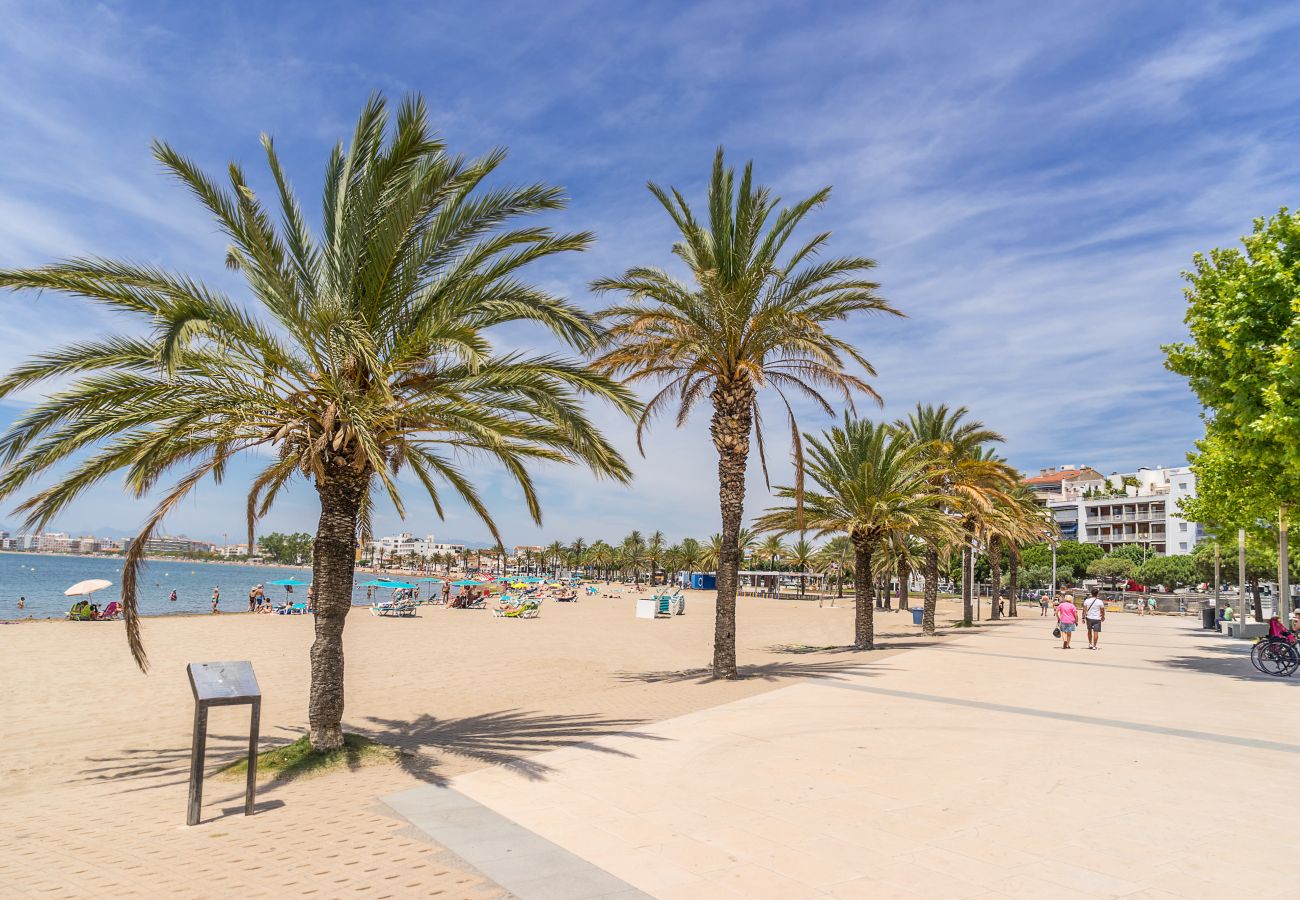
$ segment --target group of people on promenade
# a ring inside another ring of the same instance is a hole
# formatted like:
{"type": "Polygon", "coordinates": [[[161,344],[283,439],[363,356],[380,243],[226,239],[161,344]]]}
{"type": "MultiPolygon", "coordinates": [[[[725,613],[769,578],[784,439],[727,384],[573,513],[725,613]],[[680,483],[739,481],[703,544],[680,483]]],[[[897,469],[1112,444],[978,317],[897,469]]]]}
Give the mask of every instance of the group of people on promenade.
{"type": "Polygon", "coordinates": [[[1106,617],[1106,605],[1097,588],[1092,587],[1082,601],[1082,608],[1076,605],[1074,594],[1066,590],[1057,598],[1044,594],[1040,600],[1040,615],[1046,618],[1050,606],[1054,608],[1054,614],[1057,624],[1053,634],[1062,639],[1062,649],[1072,649],[1072,634],[1076,631],[1081,615],[1086,627],[1088,649],[1093,650],[1099,649],[1099,641],[1103,623],[1106,617]]]}

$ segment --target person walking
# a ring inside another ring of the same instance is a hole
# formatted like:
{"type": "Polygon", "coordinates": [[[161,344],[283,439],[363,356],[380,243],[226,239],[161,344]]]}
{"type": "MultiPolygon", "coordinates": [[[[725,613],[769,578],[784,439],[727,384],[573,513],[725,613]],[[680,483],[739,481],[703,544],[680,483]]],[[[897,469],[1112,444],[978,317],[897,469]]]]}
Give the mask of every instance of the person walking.
{"type": "Polygon", "coordinates": [[[1074,603],[1072,594],[1066,593],[1061,599],[1056,608],[1056,617],[1063,642],[1062,649],[1070,649],[1072,636],[1077,626],[1078,616],[1078,610],[1074,603]]]}
{"type": "Polygon", "coordinates": [[[1084,613],[1089,649],[1096,650],[1105,615],[1105,602],[1099,595],[1098,588],[1092,587],[1089,595],[1084,601],[1084,613]]]}
{"type": "Polygon", "coordinates": [[[1040,613],[1040,617],[1047,617],[1049,608],[1050,598],[1048,592],[1044,592],[1039,596],[1040,613]]]}
{"type": "Polygon", "coordinates": [[[220,593],[218,588],[214,588],[211,601],[211,614],[218,614],[218,608],[220,597],[220,593]]]}

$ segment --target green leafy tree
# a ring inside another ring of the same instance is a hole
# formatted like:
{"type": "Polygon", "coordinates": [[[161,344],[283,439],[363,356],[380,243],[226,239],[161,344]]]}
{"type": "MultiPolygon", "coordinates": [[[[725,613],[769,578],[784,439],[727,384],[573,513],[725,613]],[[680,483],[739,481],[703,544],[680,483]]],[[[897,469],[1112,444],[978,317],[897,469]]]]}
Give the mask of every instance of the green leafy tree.
{"type": "Polygon", "coordinates": [[[1139,565],[1136,572],[1136,579],[1149,588],[1161,584],[1168,590],[1192,584],[1198,580],[1198,566],[1189,555],[1154,556],[1139,565]]]}
{"type": "Polygon", "coordinates": [[[233,458],[250,450],[271,456],[248,493],[249,529],[290,482],[301,476],[314,486],[321,508],[312,551],[316,607],[308,716],[312,746],[321,751],[341,747],[344,700],[343,629],[350,608],[356,541],[367,535],[375,492],[405,511],[396,473],[408,468],[440,513],[447,486],[497,535],[493,518],[455,456],[466,453],[497,462],[517,482],[530,515],[540,522],[541,509],[528,469],[539,462],[582,464],[599,476],[630,479],[625,462],[585,415],[584,397],[603,398],[633,416],[640,410],[629,391],[583,365],[560,357],[493,352],[489,335],[495,326],[523,323],[585,353],[598,340],[597,328],[579,308],[524,281],[529,263],[589,246],[589,233],[559,234],[536,224],[514,228],[516,218],[562,208],[564,195],[548,185],[482,187],[504,160],[503,150],[470,160],[450,154],[429,129],[424,101],[407,99],[391,120],[382,98],[364,105],[349,146],[336,145],[326,167],[320,235],[310,229],[269,137],[263,139],[280,219],[257,197],[239,165],[230,165],[228,189],[164,143],[154,145],[155,156],[208,210],[229,243],[225,264],[245,277],[248,303],[238,303],[197,280],[158,268],[95,258],[0,273],[0,287],[53,291],[84,297],[133,320],[130,334],[86,341],[28,360],[0,380],[0,397],[56,377],[75,380],[18,418],[0,440],[0,498],[9,498],[57,466],[60,474],[21,505],[31,526],[44,526],[91,486],[120,474],[133,494],[148,495],[171,473],[180,473],[145,522],[124,564],[122,590],[129,644],[139,666],[147,666],[137,615],[136,594],[142,548],[169,512],[206,478],[221,480],[233,458]]]}
{"type": "MultiPolygon", "coordinates": [[[[1058,543],[1056,556],[1058,579],[1062,581],[1077,581],[1087,575],[1087,566],[1092,562],[1106,556],[1104,551],[1099,545],[1070,541],[1062,541],[1058,543]]],[[[1022,562],[1029,567],[1040,566],[1047,567],[1050,573],[1052,561],[1052,544],[1045,542],[1028,546],[1022,552],[1022,562]]]]}
{"type": "Polygon", "coordinates": [[[298,564],[311,558],[312,536],[306,533],[285,534],[274,532],[261,537],[258,541],[258,546],[263,556],[281,564],[298,564]]]}
{"type": "Polygon", "coordinates": [[[1191,340],[1165,346],[1167,367],[1186,378],[1205,410],[1206,431],[1190,460],[1198,479],[1198,496],[1182,503],[1183,514],[1225,536],[1236,527],[1252,528],[1259,520],[1277,521],[1280,509],[1294,506],[1300,497],[1300,356],[1295,352],[1300,336],[1300,217],[1283,208],[1273,217],[1255,219],[1252,233],[1242,238],[1242,248],[1217,249],[1194,257],[1194,269],[1183,274],[1188,282],[1186,322],[1191,340]]]}
{"type": "Polygon", "coordinates": [[[1119,581],[1133,578],[1137,567],[1131,559],[1120,557],[1106,557],[1094,560],[1087,565],[1086,572],[1090,577],[1108,579],[1112,589],[1116,589],[1119,581]]]}
{"type": "Polygon", "coordinates": [[[863,256],[815,260],[831,238],[826,231],[786,253],[791,237],[809,213],[827,201],[829,187],[785,209],[768,188],[754,184],[749,164],[738,181],[718,148],[709,187],[707,222],[699,220],[681,193],[651,184],[649,189],[671,217],[681,237],[672,250],[691,274],[693,283],[683,283],[659,267],[642,266],[593,283],[594,290],[622,294],[627,300],[602,314],[610,324],[606,352],[596,360],[599,370],[634,381],[649,380],[664,385],[647,405],[638,425],[638,446],[645,428],[655,415],[675,405],[677,425],[684,425],[696,404],[707,397],[712,407],[711,435],[718,457],[721,532],[713,668],[715,678],[736,678],[735,617],[741,549],[738,539],[744,517],[745,478],[752,434],[756,434],[761,463],[764,450],[758,403],[763,388],[775,390],[788,413],[796,465],[796,488],[802,483],[802,451],[788,391],[806,396],[830,415],[833,411],[822,392],[835,390],[851,408],[853,390],[876,396],[868,384],[845,368],[852,362],[870,376],[875,372],[853,342],[829,334],[826,326],[860,312],[898,313],[877,294],[878,285],[865,276],[876,264],[863,256]]]}
{"type": "Polygon", "coordinates": [[[1136,544],[1127,544],[1113,548],[1106,556],[1110,558],[1121,558],[1130,560],[1139,566],[1154,557],[1155,553],[1147,547],[1136,544]]]}

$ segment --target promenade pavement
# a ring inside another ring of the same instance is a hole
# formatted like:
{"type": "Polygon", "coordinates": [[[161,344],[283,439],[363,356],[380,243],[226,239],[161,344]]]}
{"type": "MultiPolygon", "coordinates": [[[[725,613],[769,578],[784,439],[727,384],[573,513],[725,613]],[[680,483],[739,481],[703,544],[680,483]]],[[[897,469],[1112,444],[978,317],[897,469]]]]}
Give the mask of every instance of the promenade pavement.
{"type": "Polygon", "coordinates": [[[1035,608],[1027,618],[986,626],[950,642],[881,659],[845,652],[853,667],[588,743],[529,758],[529,766],[495,766],[387,798],[388,803],[499,884],[523,897],[1042,897],[1295,897],[1300,865],[1289,825],[1295,806],[1286,786],[1300,757],[1299,681],[1256,675],[1247,658],[1248,645],[1196,630],[1193,618],[1110,616],[1098,651],[1089,651],[1080,632],[1072,650],[1062,650],[1035,608]]]}

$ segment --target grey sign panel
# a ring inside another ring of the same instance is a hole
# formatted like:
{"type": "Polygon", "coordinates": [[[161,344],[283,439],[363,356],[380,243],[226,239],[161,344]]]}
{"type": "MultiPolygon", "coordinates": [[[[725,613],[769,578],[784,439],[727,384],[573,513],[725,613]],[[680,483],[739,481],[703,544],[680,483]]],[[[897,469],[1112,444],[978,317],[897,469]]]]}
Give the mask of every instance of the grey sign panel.
{"type": "Polygon", "coordinates": [[[196,701],[202,702],[223,701],[249,701],[260,696],[260,690],[250,661],[227,661],[220,662],[191,663],[188,667],[189,678],[196,701]]]}
{"type": "Polygon", "coordinates": [[[195,700],[195,711],[187,819],[187,825],[199,825],[206,744],[208,709],[213,706],[246,704],[251,706],[245,810],[246,815],[253,815],[256,783],[257,751],[260,723],[260,690],[251,663],[247,661],[225,661],[219,662],[189,663],[187,672],[195,700]]]}

